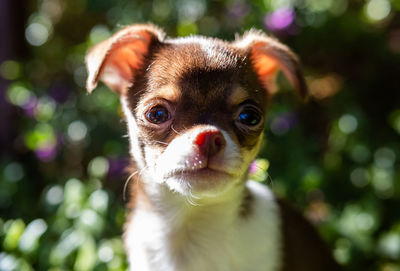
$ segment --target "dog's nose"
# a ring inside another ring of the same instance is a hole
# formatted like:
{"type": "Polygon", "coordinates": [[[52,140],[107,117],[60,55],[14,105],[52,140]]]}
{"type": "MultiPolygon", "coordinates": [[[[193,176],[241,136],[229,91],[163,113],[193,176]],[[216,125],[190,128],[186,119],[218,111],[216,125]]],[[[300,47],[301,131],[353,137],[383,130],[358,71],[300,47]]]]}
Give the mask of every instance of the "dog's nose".
{"type": "Polygon", "coordinates": [[[217,130],[213,130],[211,131],[206,131],[202,132],[195,137],[194,143],[198,146],[201,153],[209,157],[213,156],[219,152],[225,147],[226,143],[226,142],[221,132],[217,130]]]}

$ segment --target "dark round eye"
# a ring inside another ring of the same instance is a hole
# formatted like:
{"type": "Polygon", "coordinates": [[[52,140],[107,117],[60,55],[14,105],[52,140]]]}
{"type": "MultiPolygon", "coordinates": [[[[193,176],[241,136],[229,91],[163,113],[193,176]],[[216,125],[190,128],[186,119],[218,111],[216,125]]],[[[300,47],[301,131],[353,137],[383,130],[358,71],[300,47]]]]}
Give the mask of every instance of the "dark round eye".
{"type": "Polygon", "coordinates": [[[169,111],[165,107],[161,105],[156,105],[158,106],[153,107],[145,113],[145,118],[150,122],[154,124],[161,124],[169,120],[170,119],[170,115],[169,111]]]}
{"type": "Polygon", "coordinates": [[[258,124],[261,120],[261,116],[259,112],[255,108],[251,107],[246,107],[239,113],[237,121],[238,120],[241,124],[248,126],[254,126],[258,124]]]}

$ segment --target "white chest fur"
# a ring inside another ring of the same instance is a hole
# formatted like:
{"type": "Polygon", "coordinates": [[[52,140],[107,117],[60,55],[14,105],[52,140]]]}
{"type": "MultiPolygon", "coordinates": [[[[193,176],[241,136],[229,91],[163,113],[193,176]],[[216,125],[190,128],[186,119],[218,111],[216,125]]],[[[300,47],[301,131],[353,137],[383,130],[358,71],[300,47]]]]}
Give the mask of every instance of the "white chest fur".
{"type": "Polygon", "coordinates": [[[223,271],[272,271],[279,270],[281,259],[281,242],[279,209],[273,195],[267,187],[252,181],[247,181],[246,186],[252,197],[251,215],[245,218],[239,217],[237,211],[240,206],[231,201],[223,204],[217,204],[209,206],[190,206],[190,208],[174,208],[173,204],[157,212],[152,212],[145,208],[138,207],[128,224],[125,240],[130,264],[130,270],[135,271],[202,271],[206,270],[223,271]]]}

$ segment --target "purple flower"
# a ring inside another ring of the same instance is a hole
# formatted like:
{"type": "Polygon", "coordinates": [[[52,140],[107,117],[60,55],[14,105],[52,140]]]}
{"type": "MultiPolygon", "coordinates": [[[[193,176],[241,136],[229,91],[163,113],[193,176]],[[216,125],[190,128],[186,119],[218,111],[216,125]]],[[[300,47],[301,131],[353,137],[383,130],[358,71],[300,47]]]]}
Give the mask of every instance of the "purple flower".
{"type": "Polygon", "coordinates": [[[295,18],[295,12],[292,8],[286,7],[285,8],[281,8],[277,10],[266,15],[264,20],[264,24],[266,28],[272,31],[277,31],[285,29],[290,26],[293,22],[295,18]]]}

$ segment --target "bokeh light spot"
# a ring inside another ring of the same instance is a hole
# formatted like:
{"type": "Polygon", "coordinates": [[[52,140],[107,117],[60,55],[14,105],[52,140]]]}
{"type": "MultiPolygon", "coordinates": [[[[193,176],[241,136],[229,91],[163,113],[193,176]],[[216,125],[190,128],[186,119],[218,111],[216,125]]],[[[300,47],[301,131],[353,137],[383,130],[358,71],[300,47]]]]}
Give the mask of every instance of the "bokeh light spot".
{"type": "Polygon", "coordinates": [[[372,183],[374,187],[377,196],[381,198],[388,198],[392,197],[394,192],[393,181],[393,173],[392,171],[385,168],[374,167],[372,171],[372,183]]]}
{"type": "Polygon", "coordinates": [[[97,215],[94,211],[86,209],[86,210],[83,211],[80,217],[81,220],[83,224],[88,225],[88,226],[95,225],[98,220],[97,215]]]}
{"type": "Polygon", "coordinates": [[[20,239],[18,245],[19,249],[27,253],[29,253],[33,251],[38,245],[37,241],[38,241],[39,237],[47,230],[47,226],[46,222],[42,219],[36,219],[31,222],[27,227],[20,239]]]}
{"type": "Polygon", "coordinates": [[[198,20],[204,14],[205,10],[205,1],[203,0],[186,0],[184,1],[179,1],[178,5],[177,5],[179,16],[179,20],[181,21],[194,22],[198,20]]]}
{"type": "Polygon", "coordinates": [[[351,149],[351,153],[350,153],[352,160],[358,163],[364,163],[368,161],[370,159],[371,153],[367,147],[365,145],[357,144],[351,149]]]}
{"type": "Polygon", "coordinates": [[[348,239],[342,238],[341,238],[337,240],[335,244],[336,247],[334,251],[334,256],[335,258],[338,262],[343,264],[348,262],[350,258],[350,253],[351,243],[348,239]]]}
{"type": "Polygon", "coordinates": [[[87,127],[85,123],[81,121],[73,121],[68,127],[67,133],[70,140],[74,142],[79,142],[86,138],[87,132],[87,127]]]}
{"type": "Polygon", "coordinates": [[[109,197],[107,193],[103,190],[95,190],[90,196],[88,200],[90,207],[99,212],[103,212],[106,211],[108,205],[109,199],[109,197]]]}
{"type": "Polygon", "coordinates": [[[18,163],[16,162],[12,162],[5,167],[3,173],[4,178],[9,181],[14,182],[20,181],[24,176],[24,170],[22,166],[18,163]]]}
{"type": "Polygon", "coordinates": [[[350,179],[353,185],[357,187],[364,187],[368,184],[370,180],[370,176],[367,170],[363,168],[357,168],[353,170],[350,175],[350,179]]]}
{"type": "Polygon", "coordinates": [[[274,133],[276,135],[283,135],[287,133],[289,131],[290,127],[290,122],[285,117],[279,116],[281,117],[276,117],[271,121],[270,128],[273,134],[274,133]]]}
{"type": "Polygon", "coordinates": [[[7,93],[7,97],[10,102],[11,103],[17,106],[21,106],[21,107],[29,103],[30,99],[34,97],[33,93],[30,91],[25,87],[19,84],[12,84],[8,89],[7,93]]]}
{"type": "Polygon", "coordinates": [[[170,1],[160,0],[157,0],[153,1],[152,11],[156,19],[162,20],[166,18],[170,15],[171,11],[171,3],[168,2],[170,1]]]}
{"type": "Polygon", "coordinates": [[[377,167],[385,168],[389,168],[393,167],[394,164],[396,159],[396,155],[394,151],[389,148],[385,147],[383,147],[379,149],[374,153],[374,162],[377,167]]]}
{"type": "Polygon", "coordinates": [[[339,128],[342,132],[346,134],[350,134],[354,132],[357,128],[358,126],[358,122],[356,118],[352,115],[348,114],[345,114],[339,119],[338,124],[339,128]]]}
{"type": "Polygon", "coordinates": [[[388,232],[390,233],[385,234],[379,239],[378,244],[378,249],[380,253],[386,256],[396,260],[400,259],[400,234],[395,232],[388,232]]]}
{"type": "Polygon", "coordinates": [[[271,13],[266,15],[264,22],[266,28],[273,31],[282,30],[290,26],[294,20],[295,16],[295,13],[293,9],[285,7],[286,8],[279,9],[271,13]]]}
{"type": "Polygon", "coordinates": [[[367,231],[371,230],[375,223],[374,218],[371,214],[364,212],[362,212],[357,215],[355,220],[359,229],[363,231],[367,231]]]}
{"type": "Polygon", "coordinates": [[[90,39],[90,41],[92,44],[96,44],[106,39],[111,36],[109,29],[104,25],[97,25],[93,27],[89,35],[90,39]]]}
{"type": "Polygon", "coordinates": [[[64,194],[62,187],[58,185],[52,187],[47,191],[46,196],[46,201],[51,205],[56,205],[60,204],[63,200],[63,192],[64,194]]]}
{"type": "Polygon", "coordinates": [[[315,12],[320,12],[328,10],[332,5],[332,3],[336,0],[306,0],[306,5],[308,9],[312,12],[317,13],[315,12]]]}
{"type": "Polygon", "coordinates": [[[317,78],[310,78],[309,83],[310,94],[314,97],[319,100],[322,100],[333,96],[338,92],[339,92],[342,87],[343,83],[343,79],[338,75],[333,73],[317,78]]]}
{"type": "Polygon", "coordinates": [[[26,40],[32,45],[35,46],[40,46],[44,44],[47,40],[49,36],[49,32],[48,30],[43,24],[39,23],[32,23],[26,28],[25,32],[25,36],[26,40]]]}
{"type": "Polygon", "coordinates": [[[112,248],[108,245],[103,245],[99,248],[98,252],[98,256],[100,260],[100,261],[105,262],[109,262],[113,259],[114,255],[114,252],[112,248]]]}
{"type": "Polygon", "coordinates": [[[20,75],[21,73],[21,68],[20,64],[16,61],[10,60],[6,61],[3,61],[0,66],[0,75],[5,79],[9,80],[13,80],[17,79],[20,75]]]}
{"type": "Polygon", "coordinates": [[[192,34],[196,34],[198,31],[197,25],[195,23],[189,22],[182,22],[178,24],[177,29],[177,33],[181,36],[187,36],[192,34]]]}
{"type": "Polygon", "coordinates": [[[18,265],[18,261],[16,257],[12,255],[1,252],[0,255],[0,270],[17,270],[18,265]]]}
{"type": "Polygon", "coordinates": [[[109,168],[109,164],[107,160],[103,157],[97,157],[93,159],[92,159],[89,164],[88,167],[89,174],[92,176],[102,178],[100,177],[104,177],[107,173],[109,168]]]}
{"type": "Polygon", "coordinates": [[[46,96],[39,99],[35,109],[35,116],[37,120],[42,121],[46,121],[50,120],[53,116],[56,108],[56,104],[54,100],[50,97],[46,96]]]}
{"type": "Polygon", "coordinates": [[[365,14],[369,20],[373,22],[377,22],[382,20],[386,18],[389,14],[391,10],[391,5],[389,1],[387,0],[372,0],[368,1],[364,9],[365,14]]]}

